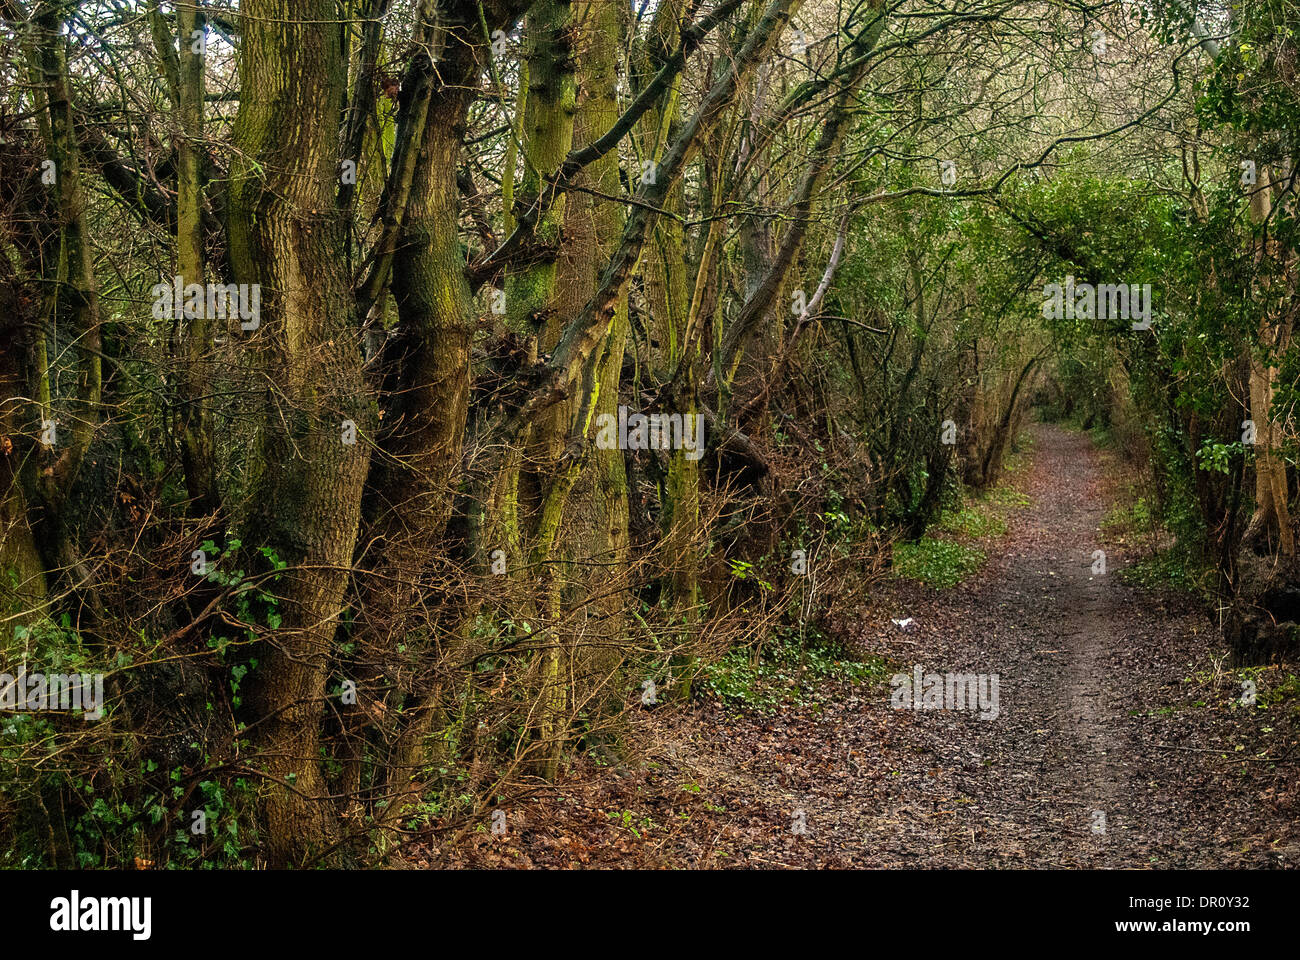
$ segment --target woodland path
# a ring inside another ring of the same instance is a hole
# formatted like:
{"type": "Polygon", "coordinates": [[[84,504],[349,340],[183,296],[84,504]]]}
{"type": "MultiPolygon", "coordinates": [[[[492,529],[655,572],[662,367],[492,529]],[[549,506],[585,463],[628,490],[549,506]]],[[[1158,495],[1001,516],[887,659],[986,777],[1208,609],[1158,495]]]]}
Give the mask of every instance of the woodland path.
{"type": "MultiPolygon", "coordinates": [[[[1295,717],[1239,708],[1240,682],[1214,669],[1222,643],[1194,602],[1129,587],[1116,573],[1130,559],[1123,544],[1101,542],[1100,523],[1114,501],[1115,479],[1085,434],[1035,424],[1030,467],[1013,481],[1030,505],[1011,511],[1008,533],[984,544],[991,556],[979,574],[944,592],[896,580],[862,612],[862,644],[908,673],[918,662],[927,671],[999,675],[999,716],[986,720],[967,710],[891,710],[887,684],[828,684],[816,704],[765,715],[707,705],[654,723],[649,765],[639,770],[575,769],[556,795],[522,807],[507,842],[482,840],[468,856],[477,865],[621,866],[1141,868],[1282,867],[1299,863],[1297,763],[1255,759],[1285,755],[1296,739],[1295,717]],[[1093,550],[1107,551],[1108,573],[1093,575],[1093,550]],[[917,629],[903,634],[889,618],[914,616],[917,629]],[[803,811],[806,833],[793,831],[797,811],[803,811]]],[[[430,864],[448,861],[428,850],[430,864]]]]}

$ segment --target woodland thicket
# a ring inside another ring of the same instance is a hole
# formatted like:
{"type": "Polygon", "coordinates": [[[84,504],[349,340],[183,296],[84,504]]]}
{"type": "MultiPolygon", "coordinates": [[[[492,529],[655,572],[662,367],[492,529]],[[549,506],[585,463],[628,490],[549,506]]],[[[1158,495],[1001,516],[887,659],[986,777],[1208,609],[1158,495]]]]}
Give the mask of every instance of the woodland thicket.
{"type": "Polygon", "coordinates": [[[839,0],[5,0],[0,22],[0,669],[105,675],[105,716],[0,711],[0,864],[11,866],[382,863],[427,827],[470,822],[501,794],[553,781],[580,751],[618,752],[627,711],[690,701],[709,666],[734,649],[838,644],[840,613],[889,565],[891,543],[917,538],[961,490],[992,486],[1031,409],[1108,433],[1143,472],[1145,496],[1243,664],[1292,650],[1300,587],[1295,555],[1296,237],[1297,8],[1291,3],[839,0]],[[1150,286],[1148,321],[1104,310],[1045,311],[1044,287],[1068,283],[1150,286]],[[647,414],[699,425],[702,444],[599,442],[607,425],[647,414]],[[203,835],[188,829],[197,809],[216,826],[203,835]]]}

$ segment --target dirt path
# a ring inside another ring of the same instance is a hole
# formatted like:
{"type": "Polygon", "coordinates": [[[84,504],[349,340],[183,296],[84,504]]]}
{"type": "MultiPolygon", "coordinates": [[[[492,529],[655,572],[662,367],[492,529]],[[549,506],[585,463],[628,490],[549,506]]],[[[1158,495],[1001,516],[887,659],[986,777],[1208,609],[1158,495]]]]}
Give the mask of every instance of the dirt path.
{"type": "Polygon", "coordinates": [[[1260,753],[1249,744],[1253,734],[1272,744],[1273,739],[1234,707],[1240,693],[1231,677],[1199,686],[1186,680],[1210,670],[1210,651],[1217,641],[1206,618],[1192,603],[1167,600],[1129,587],[1116,575],[1127,559],[1117,545],[1102,543],[1099,526],[1111,503],[1098,455],[1086,436],[1043,424],[1035,428],[1033,466],[1019,487],[1031,498],[979,577],[926,603],[932,618],[904,643],[885,635],[874,646],[933,670],[999,675],[999,716],[987,721],[968,711],[894,712],[900,731],[892,796],[905,815],[886,804],[863,824],[866,834],[850,862],[885,866],[1186,867],[1283,864],[1296,859],[1290,824],[1266,800],[1268,789],[1286,785],[1286,767],[1221,760],[1260,753]],[[1094,574],[1094,550],[1106,550],[1106,573],[1094,574]]]}
{"type": "MultiPolygon", "coordinates": [[[[1000,681],[1000,713],[994,721],[951,713],[903,715],[919,735],[918,749],[934,756],[926,796],[952,812],[929,812],[937,828],[911,830],[940,842],[925,865],[1163,866],[1198,865],[1212,825],[1197,818],[1203,808],[1187,788],[1207,776],[1199,760],[1169,725],[1142,722],[1172,705],[1171,697],[1207,642],[1208,623],[1194,609],[1175,610],[1127,588],[1116,574],[1122,557],[1108,549],[1104,573],[1095,573],[1100,523],[1106,511],[1097,457],[1086,437],[1046,426],[1036,429],[1037,451],[1025,486],[1032,504],[1017,517],[1000,553],[976,581],[946,599],[923,645],[927,669],[997,673],[1000,681]]],[[[885,846],[905,858],[905,847],[882,837],[885,846]]]]}
{"type": "Polygon", "coordinates": [[[976,710],[891,710],[889,686],[834,684],[819,706],[757,716],[707,705],[659,726],[648,766],[613,777],[577,768],[560,796],[519,812],[517,833],[505,844],[485,843],[473,862],[551,865],[925,867],[1181,867],[1290,866],[1298,861],[1296,764],[1257,760],[1286,753],[1295,738],[1294,715],[1240,709],[1238,681],[1213,670],[1217,639],[1206,617],[1190,601],[1165,598],[1127,586],[1115,573],[1127,562],[1122,545],[1101,543],[1098,527],[1113,498],[1098,454],[1085,436],[1042,424],[1035,427],[1032,466],[1016,483],[1031,505],[1013,512],[1009,532],[988,546],[991,559],[977,576],[942,593],[897,581],[863,613],[863,648],[886,655],[904,671],[998,675],[998,716],[984,720],[976,710]],[[889,618],[915,616],[916,630],[903,634],[889,618]],[[1094,550],[1106,550],[1107,573],[1093,574],[1094,550]]]}

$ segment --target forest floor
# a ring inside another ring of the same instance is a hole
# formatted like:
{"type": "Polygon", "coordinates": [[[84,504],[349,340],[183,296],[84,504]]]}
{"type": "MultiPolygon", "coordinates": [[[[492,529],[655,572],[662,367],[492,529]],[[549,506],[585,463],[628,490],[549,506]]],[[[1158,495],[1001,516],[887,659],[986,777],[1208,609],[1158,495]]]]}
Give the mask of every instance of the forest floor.
{"type": "Polygon", "coordinates": [[[1007,532],[985,542],[988,563],[958,586],[939,591],[901,578],[873,586],[858,616],[860,652],[886,658],[891,670],[998,675],[998,715],[984,720],[978,711],[892,709],[889,682],[825,681],[811,701],[763,712],[707,698],[690,708],[644,712],[632,731],[637,762],[611,766],[580,759],[551,791],[510,808],[504,836],[483,832],[411,848],[406,866],[544,867],[1145,868],[1286,867],[1300,863],[1300,757],[1292,752],[1300,722],[1296,700],[1273,695],[1288,674],[1276,669],[1254,673],[1265,709],[1241,705],[1242,676],[1223,667],[1222,641],[1194,597],[1129,585],[1118,571],[1143,556],[1143,547],[1102,537],[1102,519],[1124,496],[1124,472],[1084,434],[1040,423],[1031,427],[1032,452],[1009,482],[1028,504],[1010,512],[1007,532]],[[1092,573],[1096,549],[1106,550],[1107,573],[1092,573]],[[917,621],[908,632],[891,622],[907,616],[917,621]]]}

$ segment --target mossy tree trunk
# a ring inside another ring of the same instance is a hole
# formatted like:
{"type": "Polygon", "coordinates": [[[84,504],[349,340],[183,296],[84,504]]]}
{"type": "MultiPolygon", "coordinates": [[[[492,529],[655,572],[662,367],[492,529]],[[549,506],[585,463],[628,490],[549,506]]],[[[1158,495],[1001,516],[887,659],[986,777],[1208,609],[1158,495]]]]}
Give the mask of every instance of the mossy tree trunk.
{"type": "MultiPolygon", "coordinates": [[[[1289,510],[1289,491],[1286,461],[1281,449],[1284,441],[1284,426],[1273,413],[1273,401],[1279,372],[1273,360],[1287,348],[1290,332],[1289,311],[1283,319],[1267,315],[1261,320],[1257,343],[1250,356],[1250,410],[1255,429],[1255,445],[1256,509],[1244,536],[1249,543],[1267,532],[1277,532],[1280,554],[1288,557],[1295,556],[1295,542],[1289,510]]],[[[1272,210],[1272,170],[1265,165],[1250,203],[1251,222],[1264,230],[1272,210]]],[[[1260,241],[1258,262],[1262,264],[1279,254],[1278,243],[1265,235],[1260,241]]]]}
{"type": "Polygon", "coordinates": [[[399,243],[396,248],[392,286],[399,320],[381,358],[385,415],[379,442],[381,453],[368,486],[363,566],[372,573],[361,580],[363,641],[375,652],[396,658],[398,644],[405,644],[409,667],[390,704],[399,716],[384,775],[393,810],[404,810],[416,786],[429,735],[437,721],[464,612],[452,597],[428,579],[440,559],[459,477],[470,391],[470,349],[475,321],[459,233],[461,201],[456,175],[461,159],[466,115],[481,74],[484,54],[475,5],[460,3],[441,12],[446,38],[420,141],[399,243]]]}
{"type": "MultiPolygon", "coordinates": [[[[566,500],[563,541],[557,542],[554,559],[562,564],[566,597],[584,604],[573,632],[581,632],[589,625],[603,640],[618,633],[626,597],[617,590],[628,553],[628,512],[626,472],[621,449],[592,449],[566,500]]],[[[578,190],[566,198],[563,248],[558,262],[554,308],[543,333],[543,349],[553,350],[566,317],[576,314],[595,292],[600,269],[617,242],[625,218],[621,205],[598,198],[617,196],[621,189],[617,156],[611,153],[588,165],[578,177],[578,190]]],[[[628,9],[613,3],[581,3],[574,6],[574,43],[577,56],[577,98],[572,147],[580,150],[612,127],[619,116],[616,86],[618,53],[627,29],[628,9]]],[[[619,382],[628,333],[626,294],[618,299],[596,382],[595,417],[617,414],[619,382]]],[[[617,662],[618,652],[599,642],[583,652],[569,638],[567,656],[583,661],[573,675],[601,677],[617,662]]],[[[564,433],[581,413],[582,397],[575,397],[557,407],[557,415],[547,426],[554,436],[553,451],[565,443],[564,433]]],[[[574,690],[574,700],[583,700],[587,691],[574,690]]]]}
{"type": "MultiPolygon", "coordinates": [[[[195,1],[177,3],[178,71],[177,104],[179,120],[177,191],[177,271],[184,285],[206,283],[203,218],[203,126],[205,42],[203,33],[205,24],[195,1]]],[[[184,332],[178,355],[182,368],[183,395],[179,412],[179,432],[183,467],[192,510],[199,516],[214,513],[220,504],[217,486],[212,413],[208,398],[210,378],[208,374],[213,335],[210,318],[204,311],[177,324],[184,332]]]]}
{"type": "Polygon", "coordinates": [[[289,566],[272,588],[278,595],[280,626],[261,645],[251,681],[252,738],[267,778],[262,807],[262,824],[270,860],[277,865],[302,863],[327,849],[335,824],[331,802],[325,798],[320,767],[320,734],[333,641],[356,538],[368,447],[342,443],[343,421],[352,420],[361,436],[371,432],[372,413],[362,379],[358,331],[352,326],[344,263],[343,227],[336,206],[340,113],[345,81],[336,6],[327,0],[249,0],[242,7],[241,99],[234,130],[235,154],[230,173],[229,256],[237,281],[261,284],[261,323],[246,341],[267,387],[243,539],[253,566],[258,548],[267,547],[289,566]]]}
{"type": "MultiPolygon", "coordinates": [[[[573,11],[569,0],[538,0],[529,11],[526,28],[527,88],[524,106],[520,200],[528,204],[547,188],[546,178],[559,169],[572,147],[577,103],[573,11]]],[[[556,461],[564,442],[565,419],[560,408],[550,410],[535,422],[498,483],[498,520],[504,527],[504,539],[516,552],[513,574],[536,582],[540,609],[520,610],[514,621],[555,626],[562,582],[550,557],[560,518],[554,509],[548,518],[543,505],[556,478],[550,476],[546,466],[556,461]]],[[[568,197],[560,196],[538,220],[535,231],[538,253],[526,262],[508,266],[505,287],[507,328],[523,347],[527,361],[536,361],[540,341],[553,323],[559,260],[568,197]]],[[[539,744],[539,772],[548,779],[554,775],[563,739],[567,701],[567,646],[561,637],[549,634],[540,638],[539,691],[541,706],[536,734],[539,744]]]]}
{"type": "Polygon", "coordinates": [[[42,413],[53,423],[52,443],[43,447],[39,487],[48,535],[43,538],[47,569],[71,570],[76,564],[72,542],[74,535],[66,501],[98,426],[102,388],[100,302],[86,222],[87,200],[82,180],[81,155],[75,134],[68,82],[67,43],[62,31],[76,4],[61,2],[39,3],[34,16],[37,33],[36,52],[41,94],[49,121],[43,124],[60,226],[58,257],[45,267],[47,296],[42,318],[46,323],[62,317],[71,317],[73,349],[79,357],[74,395],[66,405],[63,423],[53,410],[43,331],[37,334],[37,359],[31,374],[36,382],[35,396],[42,413]]]}
{"type": "MultiPolygon", "coordinates": [[[[682,415],[684,423],[698,413],[695,392],[697,383],[694,370],[695,350],[685,342],[690,304],[684,221],[686,208],[684,183],[679,179],[664,198],[663,209],[668,215],[657,218],[644,252],[642,268],[651,339],[657,342],[661,368],[671,374],[683,368],[673,390],[665,399],[668,409],[656,412],[682,415]]],[[[694,636],[698,620],[698,559],[696,547],[699,519],[699,488],[698,461],[690,458],[683,448],[668,451],[668,468],[660,489],[662,549],[667,606],[681,632],[677,642],[681,650],[674,659],[675,695],[689,698],[694,636]]],[[[642,166],[655,175],[666,145],[681,132],[682,116],[678,83],[674,83],[643,120],[640,133],[642,166]]],[[[654,56],[670,48],[685,5],[679,1],[659,5],[650,27],[639,67],[648,80],[654,56]]]]}

